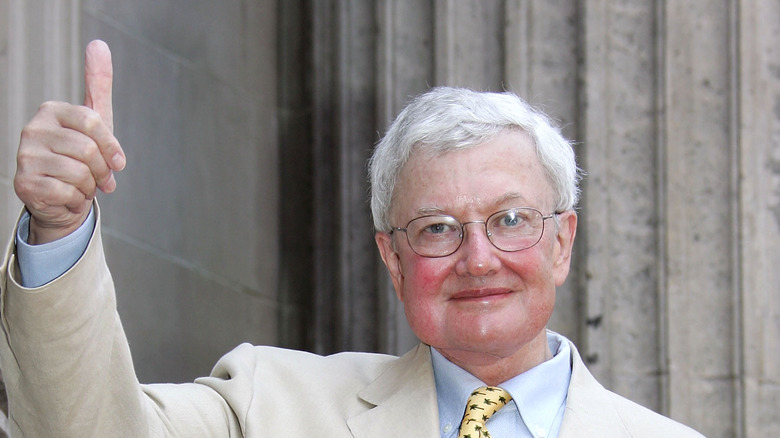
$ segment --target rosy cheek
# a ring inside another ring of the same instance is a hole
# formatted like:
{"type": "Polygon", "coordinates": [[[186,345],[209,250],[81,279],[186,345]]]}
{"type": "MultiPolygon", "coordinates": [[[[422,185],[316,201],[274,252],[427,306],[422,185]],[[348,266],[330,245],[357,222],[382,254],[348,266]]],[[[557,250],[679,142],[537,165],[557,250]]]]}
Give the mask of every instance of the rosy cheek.
{"type": "Polygon", "coordinates": [[[539,274],[548,275],[549,265],[540,250],[542,247],[538,246],[524,251],[509,254],[509,257],[505,259],[503,264],[524,279],[531,279],[539,276],[539,274]]]}
{"type": "Polygon", "coordinates": [[[410,264],[405,271],[403,297],[403,304],[407,319],[413,331],[421,341],[430,344],[438,344],[440,337],[440,332],[445,313],[446,307],[440,298],[445,296],[442,289],[446,275],[446,270],[441,269],[437,263],[430,263],[426,261],[410,264]]]}
{"type": "Polygon", "coordinates": [[[451,267],[441,259],[430,259],[418,257],[411,261],[404,269],[405,291],[404,290],[405,300],[410,299],[416,301],[425,300],[436,297],[442,294],[442,286],[445,280],[451,271],[451,267]]]}

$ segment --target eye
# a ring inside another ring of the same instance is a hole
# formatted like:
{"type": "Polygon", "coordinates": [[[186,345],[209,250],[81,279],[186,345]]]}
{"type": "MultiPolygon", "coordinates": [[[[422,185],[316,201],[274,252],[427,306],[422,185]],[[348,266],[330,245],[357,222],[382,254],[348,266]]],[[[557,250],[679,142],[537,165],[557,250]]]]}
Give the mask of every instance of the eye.
{"type": "Polygon", "coordinates": [[[512,228],[521,226],[528,220],[525,216],[514,210],[510,210],[500,217],[499,218],[497,225],[502,228],[512,228]]]}
{"type": "Polygon", "coordinates": [[[509,233],[525,233],[530,229],[534,228],[534,217],[530,215],[533,210],[519,209],[510,209],[496,214],[490,218],[487,225],[489,231],[495,235],[499,234],[506,235],[509,233]]]}
{"type": "Polygon", "coordinates": [[[452,232],[455,228],[451,224],[441,223],[435,223],[427,226],[423,229],[423,233],[438,234],[443,234],[452,232]]]}
{"type": "Polygon", "coordinates": [[[447,216],[427,216],[416,219],[409,224],[409,231],[414,239],[433,240],[451,239],[460,236],[461,228],[459,223],[454,218],[447,216]]]}

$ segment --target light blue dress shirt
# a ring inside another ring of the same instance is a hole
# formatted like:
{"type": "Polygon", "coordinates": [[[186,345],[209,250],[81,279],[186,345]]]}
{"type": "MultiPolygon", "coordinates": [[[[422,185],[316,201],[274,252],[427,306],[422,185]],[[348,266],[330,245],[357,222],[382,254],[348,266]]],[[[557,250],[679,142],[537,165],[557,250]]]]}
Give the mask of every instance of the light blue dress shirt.
{"type": "Polygon", "coordinates": [[[38,287],[48,283],[62,275],[76,263],[85,251],[95,226],[95,215],[93,207],[84,223],[75,231],[67,236],[55,241],[39,245],[28,245],[30,214],[25,211],[21,218],[17,228],[16,249],[21,277],[22,286],[30,288],[38,287]]]}
{"type": "MultiPolygon", "coordinates": [[[[486,424],[493,438],[525,437],[538,438],[557,437],[564,411],[571,374],[571,353],[568,341],[561,335],[548,330],[547,337],[550,348],[554,355],[551,359],[499,385],[513,395],[510,403],[491,417],[486,424]]],[[[17,251],[23,286],[31,288],[40,286],[56,279],[73,266],[84,253],[95,225],[94,208],[84,224],[72,234],[56,241],[40,245],[30,245],[26,243],[29,233],[29,214],[25,212],[20,221],[16,237],[17,251]]],[[[473,390],[486,384],[443,357],[439,352],[432,348],[432,358],[438,402],[441,438],[456,438],[468,398],[473,390]]]]}
{"type": "MultiPolygon", "coordinates": [[[[493,438],[527,437],[536,438],[557,437],[564,411],[571,375],[571,354],[569,342],[563,336],[548,330],[547,337],[550,348],[554,355],[551,359],[499,385],[510,393],[512,400],[489,419],[486,425],[493,438]]],[[[431,349],[438,401],[440,425],[440,434],[442,438],[456,438],[468,398],[475,389],[486,385],[475,377],[446,359],[436,349],[431,349]]]]}

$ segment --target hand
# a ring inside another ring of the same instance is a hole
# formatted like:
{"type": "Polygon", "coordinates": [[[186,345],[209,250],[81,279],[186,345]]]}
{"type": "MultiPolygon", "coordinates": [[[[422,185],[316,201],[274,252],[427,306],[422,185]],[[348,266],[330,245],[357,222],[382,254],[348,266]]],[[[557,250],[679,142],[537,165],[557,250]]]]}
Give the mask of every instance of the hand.
{"type": "Polygon", "coordinates": [[[29,243],[34,244],[46,243],[68,235],[80,226],[88,216],[97,188],[106,193],[114,192],[116,185],[113,172],[124,169],[126,157],[118,141],[113,134],[112,86],[113,72],[110,49],[103,41],[93,41],[87,46],[85,61],[85,97],[83,107],[63,102],[47,102],[42,104],[35,116],[23,129],[17,156],[17,170],[14,181],[16,193],[31,214],[29,243]]]}

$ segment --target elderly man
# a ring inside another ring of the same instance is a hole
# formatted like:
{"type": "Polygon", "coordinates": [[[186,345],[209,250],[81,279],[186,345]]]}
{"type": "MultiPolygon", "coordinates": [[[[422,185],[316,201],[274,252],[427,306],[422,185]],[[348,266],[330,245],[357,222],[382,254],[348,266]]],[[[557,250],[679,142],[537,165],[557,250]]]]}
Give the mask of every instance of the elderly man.
{"type": "Polygon", "coordinates": [[[106,44],[94,41],[87,49],[85,104],[45,103],[22,134],[15,187],[26,208],[7,251],[1,274],[3,338],[0,355],[10,403],[10,426],[15,435],[50,437],[120,436],[245,437],[279,436],[440,437],[698,437],[696,432],[603,389],[587,371],[573,344],[545,328],[553,309],[556,288],[567,278],[577,222],[578,172],[571,147],[545,117],[514,96],[440,87],[418,97],[401,113],[377,147],[371,161],[372,204],[377,244],[412,328],[423,343],[402,357],[347,352],[327,357],[269,347],[241,345],[218,361],[211,375],[183,385],[140,385],[135,376],[127,342],[116,312],[113,285],[103,257],[99,208],[93,201],[97,189],[110,193],[117,187],[111,172],[123,169],[126,158],[112,133],[111,60],[106,44]]]}

